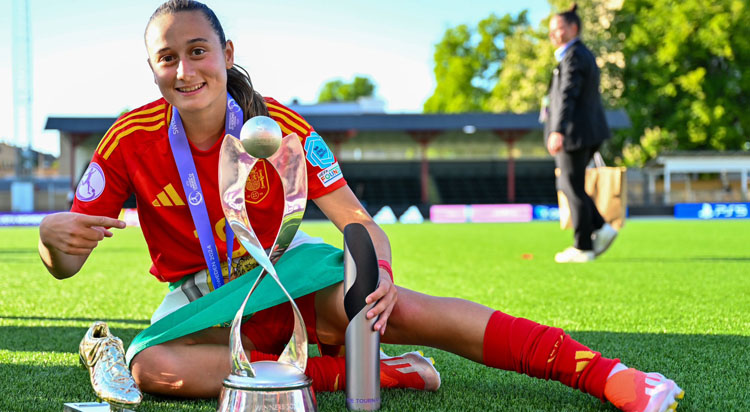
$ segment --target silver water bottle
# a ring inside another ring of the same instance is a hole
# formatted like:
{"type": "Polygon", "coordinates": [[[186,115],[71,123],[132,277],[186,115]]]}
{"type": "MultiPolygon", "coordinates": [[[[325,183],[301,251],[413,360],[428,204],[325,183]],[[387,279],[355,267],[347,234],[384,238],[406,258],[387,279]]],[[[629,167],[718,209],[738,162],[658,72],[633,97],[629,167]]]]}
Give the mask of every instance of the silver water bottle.
{"type": "Polygon", "coordinates": [[[370,411],[380,409],[380,334],[372,328],[378,318],[367,319],[366,314],[377,302],[367,305],[364,299],[377,288],[379,279],[379,269],[376,255],[371,238],[365,227],[357,222],[346,226],[344,230],[344,306],[349,322],[345,335],[346,358],[346,405],[348,409],[370,411]]]}

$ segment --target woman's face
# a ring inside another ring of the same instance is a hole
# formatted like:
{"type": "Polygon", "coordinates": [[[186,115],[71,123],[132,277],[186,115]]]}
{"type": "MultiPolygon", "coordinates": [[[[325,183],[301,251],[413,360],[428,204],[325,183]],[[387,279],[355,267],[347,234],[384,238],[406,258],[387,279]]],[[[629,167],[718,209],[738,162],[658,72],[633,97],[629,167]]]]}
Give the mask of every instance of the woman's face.
{"type": "Polygon", "coordinates": [[[149,61],[154,77],[163,97],[182,113],[196,112],[225,105],[226,101],[227,70],[233,66],[233,44],[227,40],[226,49],[222,47],[218,36],[202,13],[197,11],[190,11],[162,15],[153,20],[147,29],[145,38],[149,61]]]}

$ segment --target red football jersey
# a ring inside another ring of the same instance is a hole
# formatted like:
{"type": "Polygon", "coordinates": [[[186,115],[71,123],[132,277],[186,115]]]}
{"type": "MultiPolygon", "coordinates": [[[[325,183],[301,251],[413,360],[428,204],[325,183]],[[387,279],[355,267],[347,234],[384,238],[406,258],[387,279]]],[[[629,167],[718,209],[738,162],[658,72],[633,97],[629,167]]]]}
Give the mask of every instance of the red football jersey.
{"type": "MultiPolygon", "coordinates": [[[[118,216],[124,203],[131,194],[135,194],[140,223],[153,263],[151,273],[162,281],[174,282],[183,276],[207,268],[178,171],[170,146],[167,129],[171,120],[172,106],[162,98],[121,116],[111,127],[97,147],[92,160],[78,185],[72,211],[91,215],[118,216]]],[[[280,126],[284,135],[295,133],[301,138],[305,152],[308,177],[308,199],[314,199],[346,185],[337,161],[322,139],[300,115],[270,98],[265,98],[270,115],[280,126]]],[[[283,193],[280,178],[271,164],[261,159],[256,164],[248,178],[246,186],[246,203],[250,221],[263,246],[269,248],[275,239],[283,209],[283,193]]],[[[203,151],[190,145],[219,254],[226,261],[225,221],[218,191],[218,165],[221,142],[220,138],[210,149],[203,151]]],[[[233,254],[235,258],[247,253],[235,239],[233,254]]]]}

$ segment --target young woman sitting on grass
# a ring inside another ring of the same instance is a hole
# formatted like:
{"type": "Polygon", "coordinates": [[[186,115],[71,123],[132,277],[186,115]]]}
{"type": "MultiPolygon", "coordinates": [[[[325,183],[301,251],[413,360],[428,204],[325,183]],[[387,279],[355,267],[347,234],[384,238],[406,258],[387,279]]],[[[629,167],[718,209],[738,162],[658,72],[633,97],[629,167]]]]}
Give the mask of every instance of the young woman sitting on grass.
{"type": "MultiPolygon", "coordinates": [[[[104,136],[93,157],[87,176],[79,186],[71,211],[46,217],[40,227],[39,253],[48,270],[59,280],[75,275],[101,240],[114,234],[109,228],[125,228],[125,223],[116,219],[126,198],[135,193],[142,230],[153,262],[151,273],[160,281],[170,283],[172,290],[152,320],[152,325],[134,340],[128,351],[129,368],[141,389],[148,393],[196,398],[217,396],[230,369],[228,327],[210,327],[230,321],[239,305],[220,299],[234,291],[244,297],[259,269],[236,279],[229,279],[224,268],[225,285],[214,290],[200,242],[209,241],[216,245],[219,256],[227,256],[224,220],[218,190],[219,146],[227,131],[227,107],[237,103],[244,111],[244,120],[257,115],[271,116],[286,134],[297,133],[305,146],[330,153],[320,137],[302,117],[274,100],[255,93],[248,77],[234,63],[234,44],[226,38],[217,17],[207,6],[192,0],[172,0],[161,5],[150,18],[145,33],[148,62],[163,97],[121,116],[104,136]],[[169,140],[180,120],[189,144],[188,162],[195,166],[205,202],[210,239],[200,239],[188,203],[198,199],[182,182],[169,140]],[[211,313],[200,313],[201,322],[185,314],[207,299],[220,302],[211,313]]],[[[362,223],[371,235],[380,264],[379,286],[366,300],[378,303],[367,313],[385,343],[429,346],[445,350],[490,367],[522,373],[541,379],[552,379],[611,403],[623,411],[663,411],[674,408],[683,391],[672,381],[656,373],[644,373],[586,347],[560,329],[513,316],[467,300],[430,296],[394,285],[390,268],[391,254],[388,238],[363,208],[343,179],[322,171],[339,168],[333,156],[323,163],[307,151],[308,196],[341,231],[349,223],[362,223]]],[[[342,251],[300,233],[276,266],[299,306],[308,328],[309,340],[335,356],[310,357],[306,371],[317,391],[344,390],[344,358],[326,348],[342,346],[348,321],[343,308],[342,251]]],[[[246,204],[250,220],[264,247],[272,245],[281,215],[281,189],[278,175],[261,160],[247,181],[246,204]]],[[[252,361],[276,358],[289,338],[293,320],[288,302],[258,309],[243,326],[244,345],[252,361]]],[[[382,386],[437,391],[441,379],[429,360],[415,353],[380,361],[382,386]]],[[[232,243],[233,269],[243,274],[257,265],[237,242],[232,243]]]]}

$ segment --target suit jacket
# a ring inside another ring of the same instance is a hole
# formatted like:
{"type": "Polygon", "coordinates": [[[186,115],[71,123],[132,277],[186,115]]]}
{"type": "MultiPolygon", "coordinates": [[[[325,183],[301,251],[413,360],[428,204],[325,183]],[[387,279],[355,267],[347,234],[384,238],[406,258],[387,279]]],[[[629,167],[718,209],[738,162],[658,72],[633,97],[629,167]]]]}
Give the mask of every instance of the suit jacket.
{"type": "Polygon", "coordinates": [[[553,72],[549,92],[549,110],[547,120],[545,124],[545,141],[551,132],[557,131],[564,135],[563,144],[563,149],[568,152],[577,150],[584,147],[598,146],[606,139],[610,137],[610,131],[607,124],[599,91],[600,73],[593,54],[589,50],[578,38],[568,48],[563,58],[553,72]]]}

